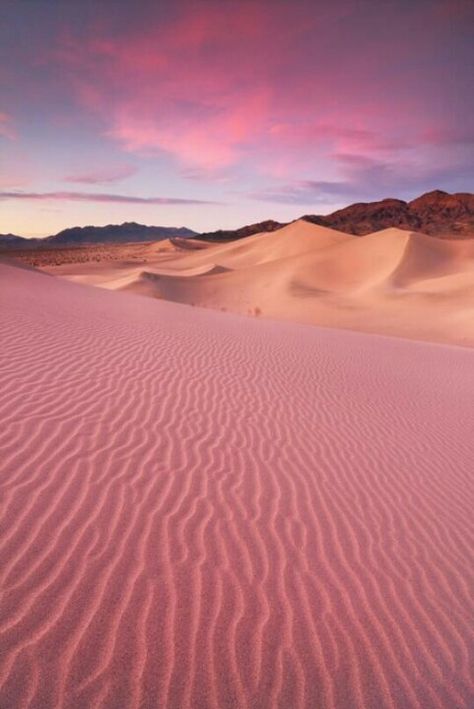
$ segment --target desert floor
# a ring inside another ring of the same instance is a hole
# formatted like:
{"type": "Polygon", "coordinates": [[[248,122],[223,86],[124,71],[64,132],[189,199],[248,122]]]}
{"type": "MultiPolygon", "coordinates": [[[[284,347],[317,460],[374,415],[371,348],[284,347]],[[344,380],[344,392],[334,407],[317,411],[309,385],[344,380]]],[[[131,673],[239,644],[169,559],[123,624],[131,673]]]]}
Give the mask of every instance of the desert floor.
{"type": "MultiPolygon", "coordinates": [[[[292,708],[467,708],[473,706],[473,565],[474,350],[246,316],[98,288],[0,264],[0,418],[1,520],[0,705],[2,709],[207,707],[292,708]]],[[[317,269],[324,314],[337,282],[358,299],[388,298],[388,288],[408,290],[415,308],[438,278],[451,298],[435,297],[438,322],[419,322],[419,334],[456,339],[469,319],[469,256],[435,251],[429,262],[429,274],[421,281],[419,251],[434,246],[394,233],[376,262],[362,258],[352,237],[328,238],[325,258],[312,249],[316,270],[297,252],[292,266],[284,243],[285,263],[252,263],[248,248],[239,254],[237,244],[220,247],[227,256],[206,260],[207,249],[189,255],[166,253],[170,275],[143,276],[144,268],[122,267],[110,275],[109,286],[163,289],[160,296],[212,306],[225,279],[255,280],[254,291],[224,305],[229,309],[255,309],[289,319],[313,293],[317,269]],[[359,269],[341,272],[329,250],[356,249],[359,269]],[[459,313],[456,327],[444,312],[459,313]],[[269,269],[267,293],[260,276],[269,269]],[[453,307],[453,291],[465,306],[453,307]]],[[[406,332],[414,325],[393,306],[406,332]]]]}

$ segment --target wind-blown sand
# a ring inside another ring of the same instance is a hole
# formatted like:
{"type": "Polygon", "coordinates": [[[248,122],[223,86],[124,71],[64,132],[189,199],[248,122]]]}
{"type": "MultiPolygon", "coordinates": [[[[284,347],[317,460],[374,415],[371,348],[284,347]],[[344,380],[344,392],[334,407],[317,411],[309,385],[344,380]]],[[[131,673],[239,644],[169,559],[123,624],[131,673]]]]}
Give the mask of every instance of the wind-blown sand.
{"type": "Polygon", "coordinates": [[[418,339],[474,346],[474,240],[444,240],[394,228],[361,237],[357,237],[299,220],[275,232],[256,235],[234,242],[193,250],[178,248],[161,253],[149,250],[144,262],[104,262],[96,264],[73,264],[45,267],[48,271],[71,279],[112,289],[120,289],[168,300],[239,313],[418,339]]]}
{"type": "MultiPolygon", "coordinates": [[[[474,354],[471,350],[237,316],[78,285],[32,271],[2,265],[0,269],[1,368],[0,427],[2,499],[0,653],[0,706],[41,708],[142,707],[283,707],[401,707],[468,707],[473,705],[473,564],[474,354]]],[[[396,278],[411,280],[408,266],[396,278]]]]}

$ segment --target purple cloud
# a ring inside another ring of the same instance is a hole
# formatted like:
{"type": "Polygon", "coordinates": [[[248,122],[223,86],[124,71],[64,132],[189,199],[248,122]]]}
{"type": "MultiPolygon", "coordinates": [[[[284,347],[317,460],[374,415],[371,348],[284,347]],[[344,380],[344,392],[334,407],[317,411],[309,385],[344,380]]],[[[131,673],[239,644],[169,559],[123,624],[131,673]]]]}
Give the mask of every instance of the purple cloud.
{"type": "Polygon", "coordinates": [[[363,201],[388,197],[402,197],[411,198],[437,187],[463,190],[464,183],[472,177],[472,162],[467,153],[467,158],[463,164],[429,165],[418,165],[414,163],[376,160],[363,155],[347,154],[333,154],[333,158],[340,166],[341,179],[332,181],[310,180],[299,180],[252,192],[247,194],[250,199],[260,201],[299,205],[315,205],[325,203],[363,201]]]}
{"type": "Polygon", "coordinates": [[[61,191],[55,192],[48,192],[0,191],[0,199],[4,199],[33,200],[38,201],[49,200],[68,201],[91,202],[118,203],[152,205],[209,205],[216,204],[216,202],[192,199],[167,197],[140,197],[112,194],[61,191]]]}

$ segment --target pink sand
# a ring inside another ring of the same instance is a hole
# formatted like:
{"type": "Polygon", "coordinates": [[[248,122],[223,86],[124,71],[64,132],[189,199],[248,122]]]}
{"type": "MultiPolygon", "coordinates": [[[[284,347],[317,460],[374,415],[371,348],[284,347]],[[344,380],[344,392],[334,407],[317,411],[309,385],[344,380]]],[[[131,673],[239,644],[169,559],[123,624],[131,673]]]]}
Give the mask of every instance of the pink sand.
{"type": "Polygon", "coordinates": [[[0,561],[2,604],[0,619],[0,706],[45,708],[328,707],[467,707],[473,705],[473,584],[474,350],[241,317],[82,286],[27,270],[0,265],[1,372],[0,419],[2,522],[0,561]]]}

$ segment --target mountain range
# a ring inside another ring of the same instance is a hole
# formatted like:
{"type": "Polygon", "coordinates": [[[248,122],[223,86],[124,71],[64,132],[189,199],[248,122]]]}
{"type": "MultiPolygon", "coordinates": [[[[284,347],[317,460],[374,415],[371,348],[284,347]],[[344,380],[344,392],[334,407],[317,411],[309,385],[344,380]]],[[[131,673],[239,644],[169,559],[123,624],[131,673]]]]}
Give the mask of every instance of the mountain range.
{"type": "Polygon", "coordinates": [[[44,248],[80,246],[90,244],[139,242],[156,241],[177,237],[187,238],[197,236],[197,232],[184,227],[146,226],[132,221],[117,225],[74,227],[65,229],[54,235],[42,238],[26,238],[12,234],[0,235],[0,248],[25,249],[40,247],[44,248]]]}
{"type": "MultiPolygon", "coordinates": [[[[327,215],[309,214],[302,217],[306,221],[350,234],[363,235],[391,227],[413,230],[441,238],[474,238],[474,195],[469,193],[450,194],[437,189],[408,202],[391,198],[369,203],[356,203],[327,215]]],[[[220,230],[200,234],[185,227],[147,226],[133,222],[126,222],[120,225],[71,227],[49,237],[29,239],[11,234],[0,235],[0,248],[7,249],[69,247],[90,244],[156,241],[176,237],[190,238],[194,237],[217,242],[236,240],[258,233],[275,231],[286,224],[273,220],[268,220],[232,230],[220,230]]]]}
{"type": "Polygon", "coordinates": [[[422,232],[429,235],[441,237],[474,237],[474,195],[467,193],[450,194],[436,189],[409,202],[396,199],[385,199],[378,202],[354,204],[326,216],[308,215],[304,217],[307,221],[357,235],[365,235],[384,228],[395,227],[422,232]]]}
{"type": "MultiPolygon", "coordinates": [[[[354,235],[364,235],[387,228],[396,227],[439,237],[469,238],[474,237],[474,195],[469,193],[450,194],[439,189],[427,193],[409,202],[391,198],[369,203],[356,203],[327,215],[308,214],[300,218],[309,222],[354,235]]],[[[255,225],[250,225],[237,230],[223,231],[221,230],[200,235],[200,237],[212,241],[226,241],[240,238],[264,231],[273,231],[286,225],[271,220],[255,225]]]]}

